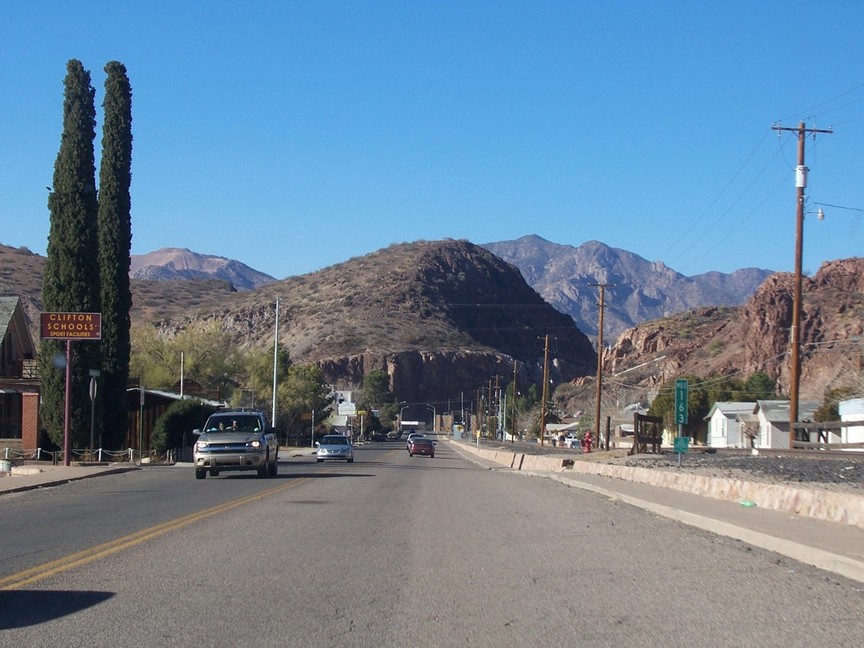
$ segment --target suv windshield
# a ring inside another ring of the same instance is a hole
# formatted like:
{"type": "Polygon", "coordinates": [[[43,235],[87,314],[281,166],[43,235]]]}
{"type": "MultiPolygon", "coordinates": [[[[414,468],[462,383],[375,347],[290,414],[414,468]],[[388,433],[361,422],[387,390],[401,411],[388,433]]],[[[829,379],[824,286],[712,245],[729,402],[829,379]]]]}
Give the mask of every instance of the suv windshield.
{"type": "Polygon", "coordinates": [[[239,431],[251,432],[260,430],[259,418],[252,416],[237,415],[235,416],[227,416],[211,417],[208,421],[205,432],[210,433],[224,431],[228,432],[239,431]]]}

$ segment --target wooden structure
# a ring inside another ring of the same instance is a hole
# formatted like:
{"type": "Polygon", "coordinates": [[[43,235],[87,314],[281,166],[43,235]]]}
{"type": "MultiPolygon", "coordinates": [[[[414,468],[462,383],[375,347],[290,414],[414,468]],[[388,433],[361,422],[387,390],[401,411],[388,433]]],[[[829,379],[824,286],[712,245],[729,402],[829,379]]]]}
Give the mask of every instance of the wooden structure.
{"type": "Polygon", "coordinates": [[[662,443],[663,429],[663,422],[661,417],[655,417],[636,413],[634,416],[634,439],[629,454],[631,455],[635,454],[648,453],[651,446],[651,452],[656,454],[660,452],[660,448],[662,443]]]}

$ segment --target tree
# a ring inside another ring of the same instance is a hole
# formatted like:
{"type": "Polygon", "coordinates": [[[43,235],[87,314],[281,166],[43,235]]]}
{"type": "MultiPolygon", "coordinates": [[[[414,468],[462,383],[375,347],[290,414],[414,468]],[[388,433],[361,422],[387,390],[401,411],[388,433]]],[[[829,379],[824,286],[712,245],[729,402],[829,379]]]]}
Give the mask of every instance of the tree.
{"type": "Polygon", "coordinates": [[[323,370],[316,365],[292,365],[288,370],[287,375],[277,388],[277,408],[281,422],[278,427],[286,432],[286,438],[304,436],[304,430],[311,428],[311,412],[315,412],[316,421],[323,421],[330,416],[331,391],[329,386],[325,381],[323,370]]]}
{"type": "Polygon", "coordinates": [[[131,259],[131,200],[130,196],[132,139],[131,124],[131,89],[124,64],[112,60],[104,68],[107,75],[105,83],[104,116],[98,202],[98,257],[101,282],[102,332],[101,350],[102,364],[102,404],[104,437],[110,447],[114,447],[126,436],[127,416],[126,390],[131,350],[130,333],[130,311],[132,303],[129,275],[131,259]]]}
{"type": "MultiPolygon", "coordinates": [[[[709,410],[708,404],[709,400],[704,381],[696,376],[691,375],[681,377],[688,380],[688,422],[684,427],[684,435],[689,436],[697,440],[704,440],[707,433],[707,425],[704,420],[709,410]]],[[[667,430],[678,430],[675,421],[675,381],[670,381],[663,385],[658,394],[649,407],[648,415],[661,417],[663,421],[663,427],[667,430]]]]}
{"type": "MultiPolygon", "coordinates": [[[[64,85],[63,126],[60,148],[55,163],[52,188],[48,197],[50,224],[42,292],[43,308],[49,312],[100,312],[97,230],[97,203],[94,154],[95,122],[94,92],[89,73],[77,59],[68,61],[64,85]]],[[[99,368],[99,341],[76,341],[71,347],[72,355],[69,428],[72,445],[80,447],[90,438],[89,371],[99,368]]],[[[64,414],[65,372],[55,364],[54,357],[64,353],[59,343],[45,340],[40,346],[39,360],[41,383],[41,417],[52,440],[60,446],[64,436],[64,414]]]]}
{"type": "Polygon", "coordinates": [[[161,333],[151,325],[136,326],[131,333],[132,351],[130,362],[130,372],[140,377],[141,384],[151,388],[170,388],[180,381],[181,353],[184,361],[184,378],[195,381],[208,390],[218,391],[219,396],[224,399],[230,398],[235,386],[240,383],[248,364],[245,354],[234,345],[229,334],[221,329],[216,322],[204,322],[189,327],[173,336],[161,333]]]}
{"type": "Polygon", "coordinates": [[[839,410],[839,402],[856,396],[856,390],[850,387],[838,387],[829,389],[824,393],[823,401],[819,408],[814,412],[814,421],[819,422],[831,422],[838,421],[840,417],[839,410]]]}
{"type": "MultiPolygon", "coordinates": [[[[274,373],[273,368],[274,353],[270,349],[255,349],[246,356],[245,369],[245,374],[241,381],[243,388],[252,391],[255,402],[268,403],[272,407],[274,373]]],[[[277,386],[283,382],[287,376],[291,363],[290,355],[288,349],[280,346],[277,353],[277,367],[276,376],[277,386]]],[[[277,424],[281,421],[277,404],[277,424]]]]}
{"type": "Polygon", "coordinates": [[[776,398],[777,389],[776,388],[776,381],[768,375],[763,372],[753,372],[746,380],[744,386],[745,394],[742,400],[749,401],[763,400],[776,398]]]}
{"type": "Polygon", "coordinates": [[[390,388],[389,376],[385,371],[379,370],[372,370],[365,374],[362,381],[361,394],[360,398],[362,403],[369,408],[378,408],[395,400],[390,388]]]}
{"type": "Polygon", "coordinates": [[[156,422],[150,438],[153,449],[158,453],[163,453],[170,449],[177,448],[189,447],[196,441],[191,430],[203,428],[207,418],[216,409],[195,399],[183,399],[171,404],[156,422]]]}

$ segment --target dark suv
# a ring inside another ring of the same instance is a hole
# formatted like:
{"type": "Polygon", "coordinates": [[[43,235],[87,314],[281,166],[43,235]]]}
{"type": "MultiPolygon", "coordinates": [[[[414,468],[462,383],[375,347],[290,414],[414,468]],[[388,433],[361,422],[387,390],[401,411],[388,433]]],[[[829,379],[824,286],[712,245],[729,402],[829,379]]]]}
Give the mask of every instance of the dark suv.
{"type": "Polygon", "coordinates": [[[195,477],[203,480],[208,474],[215,477],[222,471],[256,470],[259,477],[276,476],[278,469],[278,446],[275,429],[269,426],[265,415],[261,410],[238,409],[234,410],[220,410],[212,414],[208,419],[203,430],[196,429],[192,432],[199,437],[194,447],[195,477]]]}

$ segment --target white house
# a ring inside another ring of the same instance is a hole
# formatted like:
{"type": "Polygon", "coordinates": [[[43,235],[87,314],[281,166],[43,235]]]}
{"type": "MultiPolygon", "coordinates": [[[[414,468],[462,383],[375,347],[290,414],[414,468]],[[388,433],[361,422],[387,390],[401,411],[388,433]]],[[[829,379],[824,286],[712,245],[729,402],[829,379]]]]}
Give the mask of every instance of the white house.
{"type": "MultiPolygon", "coordinates": [[[[758,439],[756,444],[758,448],[790,449],[790,400],[758,400],[754,411],[759,427],[758,439]]],[[[811,422],[815,411],[819,408],[819,403],[811,402],[799,402],[798,415],[799,422],[811,422]]]]}
{"type": "Polygon", "coordinates": [[[841,422],[861,422],[861,425],[844,426],[841,430],[841,443],[864,443],[864,398],[857,398],[838,402],[838,408],[841,422]]]}
{"type": "Polygon", "coordinates": [[[718,448],[740,448],[751,447],[750,438],[745,434],[744,425],[755,422],[754,411],[756,406],[756,402],[715,402],[705,419],[708,423],[707,446],[718,448]]]}
{"type": "Polygon", "coordinates": [[[332,392],[333,400],[333,408],[330,416],[326,423],[329,428],[343,434],[349,434],[351,429],[351,421],[357,414],[356,404],[353,401],[353,392],[349,390],[335,390],[332,392]]]}

